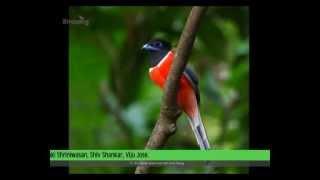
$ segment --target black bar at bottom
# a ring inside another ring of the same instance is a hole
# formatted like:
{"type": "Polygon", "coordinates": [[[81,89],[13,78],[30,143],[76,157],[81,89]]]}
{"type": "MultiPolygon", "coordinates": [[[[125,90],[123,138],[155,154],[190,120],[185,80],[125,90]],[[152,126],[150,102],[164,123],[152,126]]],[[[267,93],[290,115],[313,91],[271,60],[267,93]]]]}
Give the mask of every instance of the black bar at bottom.
{"type": "Polygon", "coordinates": [[[159,167],[163,166],[182,167],[212,166],[213,167],[269,167],[270,165],[270,161],[70,161],[50,161],[50,166],[55,167],[129,167],[142,166],[159,167]]]}

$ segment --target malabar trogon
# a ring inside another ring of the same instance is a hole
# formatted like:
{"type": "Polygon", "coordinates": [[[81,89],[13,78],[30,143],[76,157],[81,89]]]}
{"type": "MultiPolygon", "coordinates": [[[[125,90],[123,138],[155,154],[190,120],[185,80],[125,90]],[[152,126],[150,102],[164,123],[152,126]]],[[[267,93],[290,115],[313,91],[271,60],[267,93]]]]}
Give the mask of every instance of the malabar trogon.
{"type": "MultiPolygon", "coordinates": [[[[210,145],[207,136],[206,131],[202,122],[199,110],[200,101],[200,97],[198,83],[198,78],[192,71],[189,67],[186,67],[181,77],[177,97],[177,102],[179,106],[186,114],[189,120],[189,122],[193,131],[200,149],[210,149],[210,145]]],[[[174,61],[175,53],[171,48],[170,43],[158,39],[154,39],[143,45],[142,50],[149,52],[149,59],[151,67],[149,69],[149,75],[152,81],[158,86],[163,89],[172,63],[174,61]]]]}

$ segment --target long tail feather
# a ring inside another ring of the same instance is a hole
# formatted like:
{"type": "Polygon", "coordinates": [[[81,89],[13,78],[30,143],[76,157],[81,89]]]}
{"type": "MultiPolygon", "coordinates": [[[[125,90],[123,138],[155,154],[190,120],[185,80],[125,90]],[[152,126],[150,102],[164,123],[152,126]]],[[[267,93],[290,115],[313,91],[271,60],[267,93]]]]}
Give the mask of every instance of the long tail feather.
{"type": "Polygon", "coordinates": [[[205,129],[203,124],[199,113],[195,113],[198,114],[193,118],[191,119],[189,116],[189,122],[196,138],[198,145],[199,145],[201,150],[202,150],[210,149],[211,148],[209,143],[205,129]]]}

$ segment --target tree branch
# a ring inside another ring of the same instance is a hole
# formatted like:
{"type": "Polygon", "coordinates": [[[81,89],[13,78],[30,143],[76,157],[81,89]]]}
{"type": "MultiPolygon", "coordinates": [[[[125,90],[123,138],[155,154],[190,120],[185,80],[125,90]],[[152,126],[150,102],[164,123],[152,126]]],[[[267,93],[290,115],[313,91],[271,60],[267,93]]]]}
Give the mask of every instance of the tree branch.
{"type": "MultiPolygon", "coordinates": [[[[178,89],[178,84],[181,76],[184,70],[191,52],[197,31],[200,24],[200,20],[202,16],[206,11],[207,7],[193,7],[190,13],[179,41],[177,49],[174,60],[167,79],[164,90],[164,94],[160,110],[160,116],[146,145],[145,149],[155,149],[160,148],[164,146],[168,138],[175,133],[176,129],[176,122],[178,118],[181,114],[181,111],[178,106],[176,100],[178,89]]],[[[144,173],[148,173],[149,167],[145,166],[137,166],[135,173],[137,174],[144,173]]]]}
{"type": "Polygon", "coordinates": [[[127,143],[130,147],[134,147],[132,133],[132,131],[130,127],[126,122],[126,120],[121,110],[120,104],[119,103],[114,95],[112,94],[107,85],[106,82],[102,81],[100,85],[100,96],[102,100],[102,104],[104,109],[114,116],[115,121],[121,130],[122,134],[123,134],[127,141],[127,143]]]}

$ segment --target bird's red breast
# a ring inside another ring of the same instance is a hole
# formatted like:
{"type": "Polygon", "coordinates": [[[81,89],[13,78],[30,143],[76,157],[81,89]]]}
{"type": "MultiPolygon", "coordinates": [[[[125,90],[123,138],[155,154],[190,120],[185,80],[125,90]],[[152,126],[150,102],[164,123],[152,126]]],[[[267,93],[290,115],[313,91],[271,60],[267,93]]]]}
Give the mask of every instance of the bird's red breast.
{"type": "MultiPolygon", "coordinates": [[[[192,117],[196,116],[198,109],[197,101],[195,93],[190,81],[189,80],[184,74],[183,73],[180,79],[179,89],[177,97],[178,105],[186,112],[188,116],[192,117]]],[[[150,68],[149,71],[149,75],[152,81],[158,86],[162,89],[164,88],[165,82],[169,73],[169,71],[175,56],[173,51],[169,51],[165,57],[155,66],[150,68]]]]}

